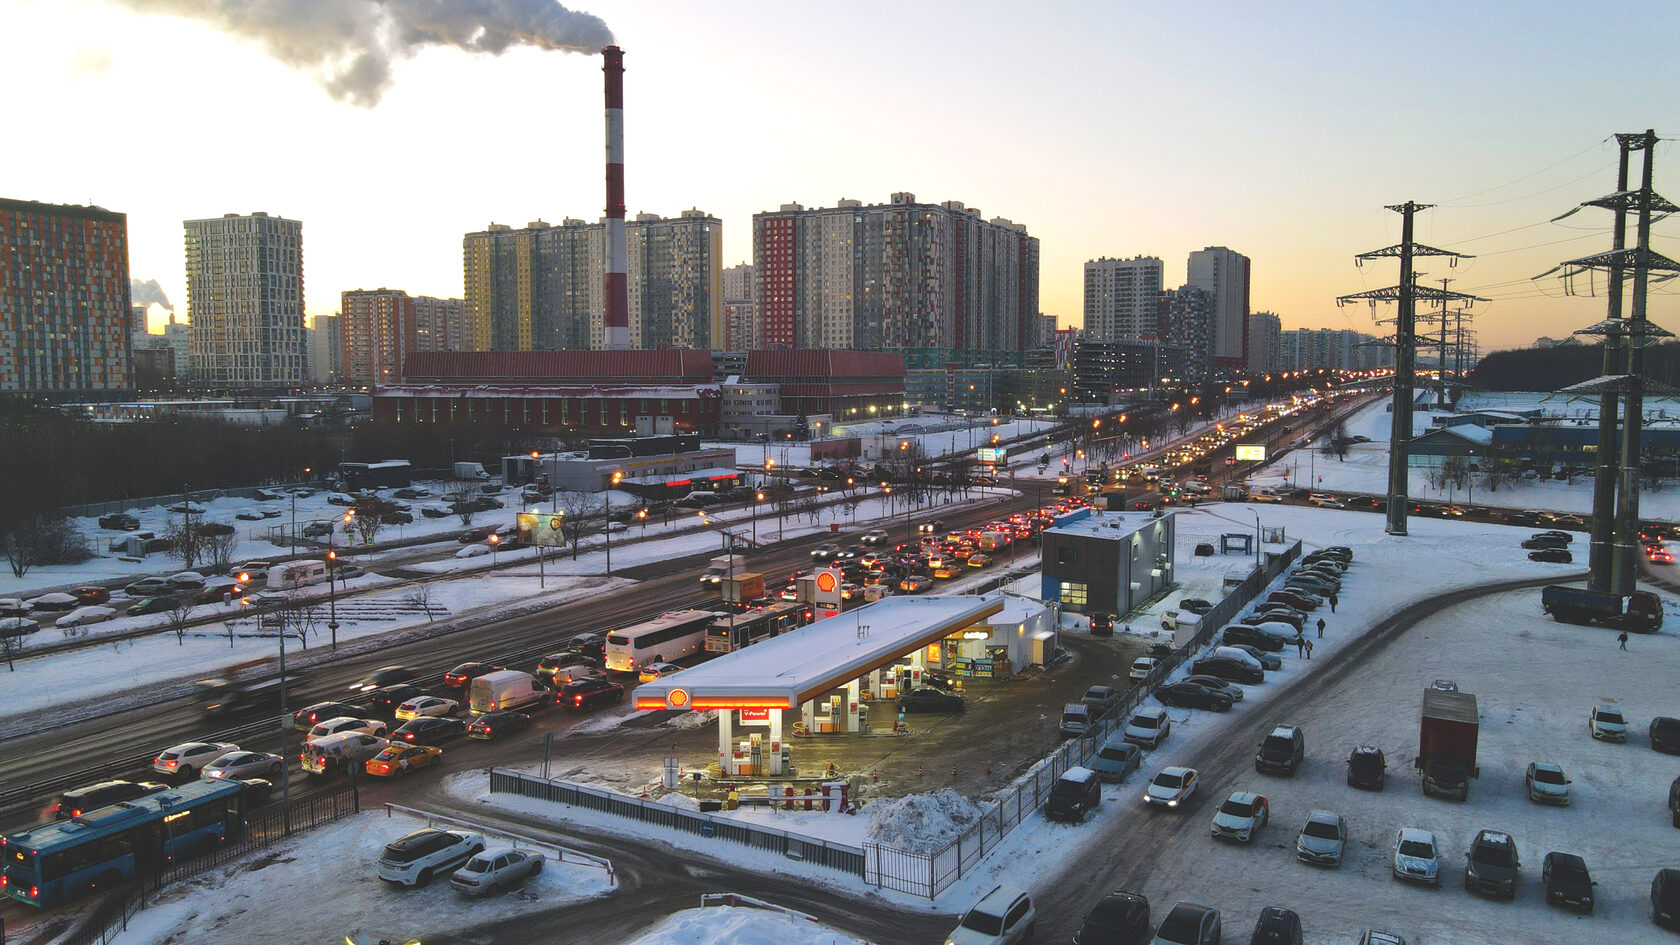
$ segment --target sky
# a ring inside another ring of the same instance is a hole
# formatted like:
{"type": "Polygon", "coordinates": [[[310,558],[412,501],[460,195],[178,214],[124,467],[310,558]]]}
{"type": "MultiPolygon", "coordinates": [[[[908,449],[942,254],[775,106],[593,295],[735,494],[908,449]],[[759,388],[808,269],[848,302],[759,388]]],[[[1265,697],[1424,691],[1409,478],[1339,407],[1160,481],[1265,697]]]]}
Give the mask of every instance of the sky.
{"type": "MultiPolygon", "coordinates": [[[[1252,309],[1279,313],[1286,328],[1327,327],[1386,333],[1365,304],[1337,307],[1336,296],[1394,284],[1398,265],[1352,257],[1399,241],[1399,216],[1382,207],[1411,200],[1438,205],[1418,217],[1417,240],[1478,256],[1454,268],[1428,260],[1419,271],[1490,300],[1473,306],[1483,351],[1564,335],[1604,317],[1604,303],[1543,274],[1559,261],[1608,249],[1608,212],[1589,209],[1557,224],[1550,219],[1614,188],[1615,133],[1657,130],[1656,188],[1680,199],[1680,62],[1673,55],[1680,5],[1669,0],[1618,3],[1619,20],[1564,2],[1250,3],[671,3],[588,0],[570,8],[599,16],[626,51],[626,189],[629,214],[704,209],[723,220],[725,265],[751,260],[751,215],[790,202],[829,207],[844,196],[876,204],[903,190],[926,202],[955,200],[1025,225],[1041,242],[1041,311],[1080,326],[1083,261],[1150,254],[1165,260],[1168,288],[1181,284],[1189,251],[1224,244],[1252,258],[1252,309]]],[[[388,287],[441,297],[462,295],[461,236],[490,224],[600,218],[604,201],[600,58],[514,45],[500,55],[436,45],[395,60],[378,104],[335,99],[318,70],[285,65],[260,43],[166,11],[295,7],[294,21],[328,32],[368,0],[0,0],[0,77],[14,111],[9,143],[0,150],[0,197],[102,206],[129,214],[131,275],[157,281],[185,317],[182,220],[259,211],[303,221],[307,313],[333,314],[344,289],[388,287]]],[[[1680,331],[1680,285],[1653,289],[1650,314],[1680,331]]],[[[1656,225],[1653,248],[1680,259],[1680,222],[1656,225]]]]}

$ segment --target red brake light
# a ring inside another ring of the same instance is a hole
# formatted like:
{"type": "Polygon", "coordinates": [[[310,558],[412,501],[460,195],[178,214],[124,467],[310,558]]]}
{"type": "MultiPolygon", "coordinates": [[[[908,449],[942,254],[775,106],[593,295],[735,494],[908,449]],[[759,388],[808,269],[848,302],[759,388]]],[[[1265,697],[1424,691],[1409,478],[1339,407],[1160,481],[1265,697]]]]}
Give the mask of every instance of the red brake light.
{"type": "Polygon", "coordinates": [[[31,886],[30,891],[30,898],[34,898],[38,897],[39,891],[37,886],[31,886]]]}
{"type": "Polygon", "coordinates": [[[575,703],[581,705],[582,699],[583,699],[582,695],[578,695],[574,697],[575,703]]]}
{"type": "Polygon", "coordinates": [[[73,809],[70,816],[75,817],[80,816],[82,812],[80,809],[73,809]]]}

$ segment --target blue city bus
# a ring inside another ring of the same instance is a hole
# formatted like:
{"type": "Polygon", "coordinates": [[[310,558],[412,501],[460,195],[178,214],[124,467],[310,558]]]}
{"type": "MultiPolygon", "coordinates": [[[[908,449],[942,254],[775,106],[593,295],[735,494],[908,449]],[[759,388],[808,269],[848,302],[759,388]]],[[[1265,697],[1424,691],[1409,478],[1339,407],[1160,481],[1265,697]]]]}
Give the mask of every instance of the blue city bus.
{"type": "Polygon", "coordinates": [[[0,887],[13,898],[40,908],[113,887],[141,872],[151,872],[240,836],[244,827],[243,785],[240,781],[201,780],[97,810],[24,833],[0,837],[0,887]]]}

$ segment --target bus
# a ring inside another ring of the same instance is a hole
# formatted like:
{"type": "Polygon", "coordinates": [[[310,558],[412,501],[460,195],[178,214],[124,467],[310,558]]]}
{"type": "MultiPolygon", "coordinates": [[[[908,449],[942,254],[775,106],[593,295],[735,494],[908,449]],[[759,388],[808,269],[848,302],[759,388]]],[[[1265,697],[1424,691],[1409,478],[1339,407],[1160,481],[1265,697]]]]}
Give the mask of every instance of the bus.
{"type": "Polygon", "coordinates": [[[739,614],[720,615],[708,628],[705,643],[705,652],[720,654],[729,652],[801,627],[814,621],[814,610],[810,605],[796,602],[781,602],[762,609],[752,609],[739,614]]]}
{"type": "Polygon", "coordinates": [[[143,872],[153,872],[176,860],[186,858],[239,836],[244,828],[243,784],[236,780],[201,780],[93,811],[48,826],[0,838],[0,885],[15,899],[41,908],[110,888],[143,872]]]}
{"type": "Polygon", "coordinates": [[[687,610],[667,613],[646,622],[610,632],[607,637],[604,656],[606,670],[614,672],[635,672],[650,662],[673,661],[701,652],[704,646],[707,629],[719,615],[708,611],[687,610]]]}

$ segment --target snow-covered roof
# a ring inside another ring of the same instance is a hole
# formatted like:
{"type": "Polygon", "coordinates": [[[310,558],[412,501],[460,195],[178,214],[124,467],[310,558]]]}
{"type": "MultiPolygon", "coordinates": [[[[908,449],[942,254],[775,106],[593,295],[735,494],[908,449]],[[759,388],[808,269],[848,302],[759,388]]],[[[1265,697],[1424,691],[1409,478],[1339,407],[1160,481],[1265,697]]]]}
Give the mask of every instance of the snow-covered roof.
{"type": "Polygon", "coordinates": [[[794,708],[961,629],[978,624],[1004,609],[1001,595],[889,597],[711,660],[672,676],[640,685],[635,692],[637,709],[794,708]]]}
{"type": "Polygon", "coordinates": [[[662,485],[685,484],[692,481],[706,481],[738,478],[741,472],[731,468],[714,467],[686,472],[625,478],[622,482],[644,485],[662,485]]]}
{"type": "Polygon", "coordinates": [[[1056,518],[1054,525],[1044,531],[1051,533],[1087,536],[1118,540],[1125,538],[1160,519],[1150,517],[1152,512],[1133,512],[1129,513],[1109,512],[1086,509],[1056,518]]]}

